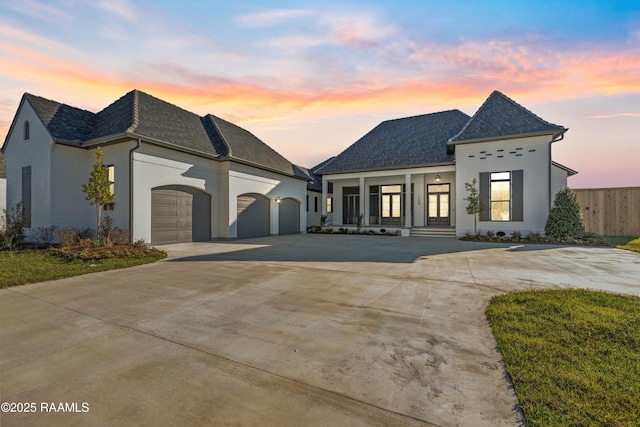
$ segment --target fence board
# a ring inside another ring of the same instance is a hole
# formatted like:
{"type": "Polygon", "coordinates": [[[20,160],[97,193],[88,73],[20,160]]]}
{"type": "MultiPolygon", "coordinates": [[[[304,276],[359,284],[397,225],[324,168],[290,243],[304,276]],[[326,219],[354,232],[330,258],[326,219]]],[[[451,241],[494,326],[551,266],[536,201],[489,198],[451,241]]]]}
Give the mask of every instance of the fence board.
{"type": "Polygon", "coordinates": [[[640,236],[640,187],[628,187],[624,188],[582,189],[573,189],[580,203],[586,230],[605,235],[640,236]]]}

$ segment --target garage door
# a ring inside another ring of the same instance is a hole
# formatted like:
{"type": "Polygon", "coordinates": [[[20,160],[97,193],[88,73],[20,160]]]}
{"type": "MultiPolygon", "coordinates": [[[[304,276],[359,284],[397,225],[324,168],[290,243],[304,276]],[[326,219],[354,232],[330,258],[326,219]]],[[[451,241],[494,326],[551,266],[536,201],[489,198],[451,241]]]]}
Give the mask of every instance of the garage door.
{"type": "Polygon", "coordinates": [[[211,239],[211,196],[201,191],[188,187],[178,186],[165,186],[152,189],[151,230],[151,244],[163,244],[199,241],[207,241],[211,239]]]}
{"type": "Polygon", "coordinates": [[[281,200],[279,206],[279,235],[296,234],[300,232],[300,203],[294,199],[286,198],[281,200]]]}
{"type": "Polygon", "coordinates": [[[246,194],[237,197],[237,238],[240,239],[266,236],[270,236],[270,203],[268,199],[263,196],[256,194],[246,194]]]}

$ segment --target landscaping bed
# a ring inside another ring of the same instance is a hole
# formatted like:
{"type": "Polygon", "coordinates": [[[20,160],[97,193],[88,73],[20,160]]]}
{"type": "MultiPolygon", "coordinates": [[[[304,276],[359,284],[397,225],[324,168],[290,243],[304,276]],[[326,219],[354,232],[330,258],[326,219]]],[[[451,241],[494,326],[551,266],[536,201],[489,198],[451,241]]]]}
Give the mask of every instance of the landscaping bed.
{"type": "Polygon", "coordinates": [[[570,245],[595,246],[610,246],[609,242],[602,236],[595,233],[585,233],[580,236],[574,237],[567,236],[560,238],[555,238],[543,236],[539,233],[529,233],[525,235],[519,232],[515,232],[508,234],[501,232],[488,231],[475,234],[467,234],[459,239],[467,241],[474,241],[504,243],[528,243],[547,244],[570,245]]]}
{"type": "Polygon", "coordinates": [[[519,400],[526,426],[592,426],[596,425],[627,426],[640,426],[640,297],[585,290],[551,290],[512,293],[494,297],[487,309],[486,313],[504,360],[505,366],[519,400]]]}
{"type": "Polygon", "coordinates": [[[52,280],[95,272],[129,267],[153,262],[166,257],[166,253],[157,249],[141,244],[136,245],[90,246],[65,247],[61,248],[53,247],[43,248],[25,247],[21,250],[5,251],[0,251],[0,288],[52,280]]]}

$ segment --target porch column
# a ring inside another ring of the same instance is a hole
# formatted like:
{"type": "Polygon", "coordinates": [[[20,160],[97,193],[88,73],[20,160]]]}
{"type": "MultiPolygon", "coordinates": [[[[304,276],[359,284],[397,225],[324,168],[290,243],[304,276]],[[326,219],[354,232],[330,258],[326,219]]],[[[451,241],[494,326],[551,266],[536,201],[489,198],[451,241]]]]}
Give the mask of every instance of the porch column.
{"type": "Polygon", "coordinates": [[[404,228],[411,228],[412,220],[412,213],[411,190],[411,174],[405,174],[405,179],[406,183],[405,188],[405,223],[404,228]]]}
{"type": "Polygon", "coordinates": [[[362,213],[363,215],[363,225],[368,225],[368,215],[365,215],[365,178],[360,176],[359,181],[359,210],[358,214],[362,213]]]}
{"type": "Polygon", "coordinates": [[[322,177],[322,197],[321,199],[322,207],[321,211],[323,215],[327,215],[327,208],[328,188],[328,181],[326,178],[322,177]]]}

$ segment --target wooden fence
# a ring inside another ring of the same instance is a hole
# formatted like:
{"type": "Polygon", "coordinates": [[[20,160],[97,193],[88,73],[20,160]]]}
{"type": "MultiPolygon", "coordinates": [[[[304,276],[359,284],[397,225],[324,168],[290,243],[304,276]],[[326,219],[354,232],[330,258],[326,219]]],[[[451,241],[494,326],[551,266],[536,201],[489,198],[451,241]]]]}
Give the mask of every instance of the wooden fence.
{"type": "Polygon", "coordinates": [[[582,189],[574,189],[580,204],[585,223],[586,230],[604,235],[632,236],[636,237],[640,236],[640,187],[628,187],[626,188],[582,189]]]}

